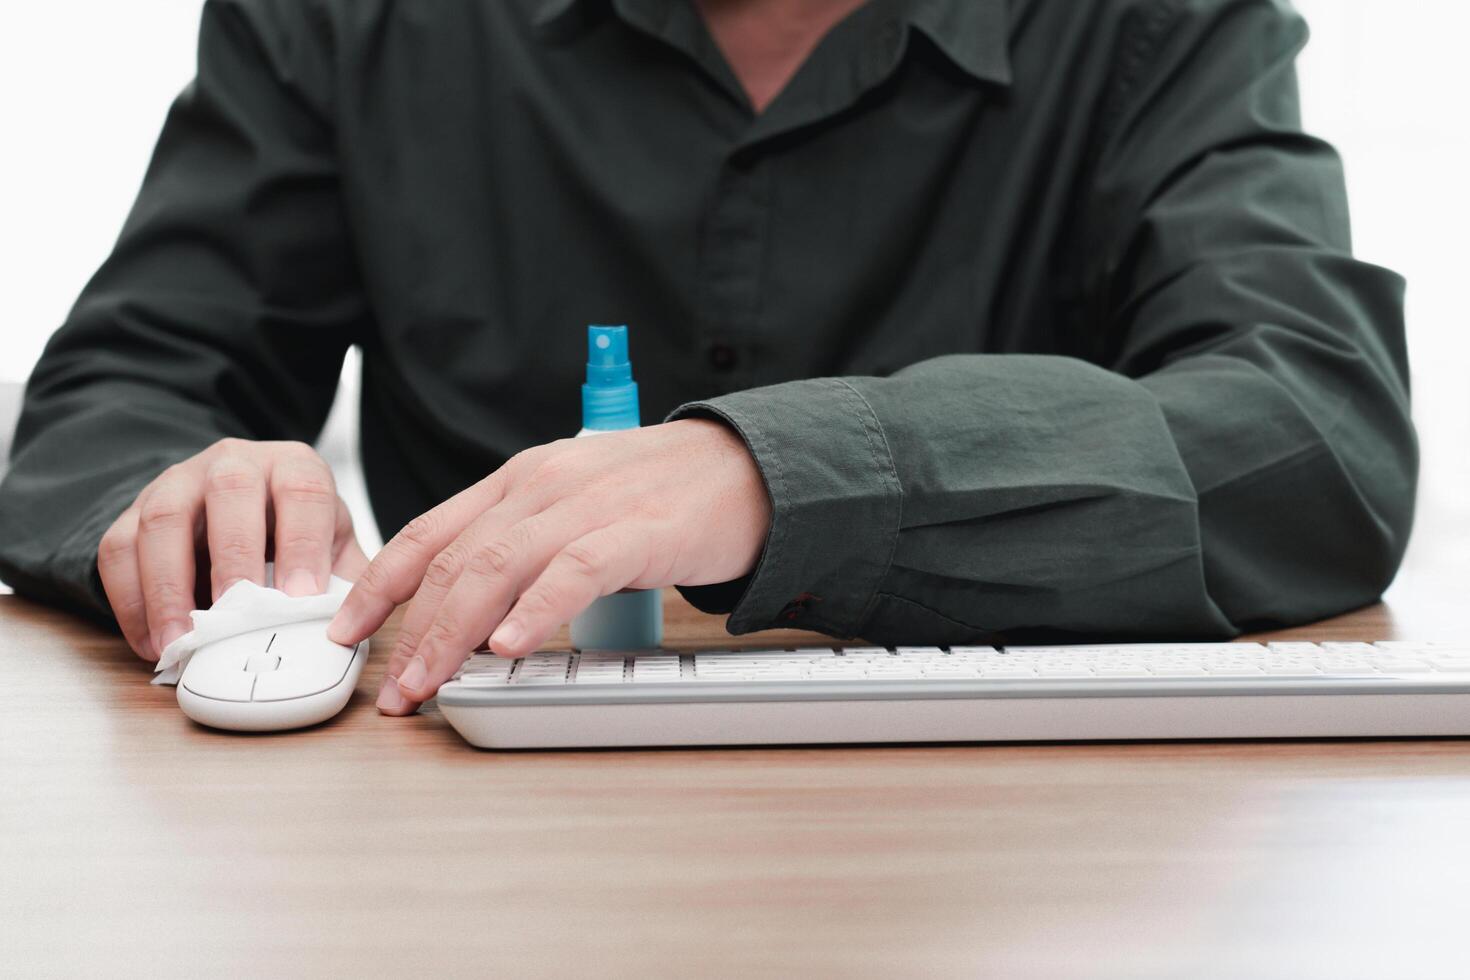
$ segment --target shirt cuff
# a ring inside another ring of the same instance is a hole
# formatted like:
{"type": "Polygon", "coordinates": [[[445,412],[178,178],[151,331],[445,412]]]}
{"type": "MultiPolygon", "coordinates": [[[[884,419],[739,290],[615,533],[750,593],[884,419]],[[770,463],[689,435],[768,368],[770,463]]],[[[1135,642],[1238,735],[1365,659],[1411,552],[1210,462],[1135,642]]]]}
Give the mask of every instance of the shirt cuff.
{"type": "Polygon", "coordinates": [[[902,490],[881,425],[868,401],[846,380],[829,378],[794,381],[685,404],[669,414],[668,421],[692,417],[716,418],[732,426],[743,438],[762,474],[772,505],[772,524],[762,554],[749,580],[681,590],[692,604],[707,611],[725,606],[731,613],[726,627],[733,635],[774,628],[809,629],[844,638],[856,636],[867,621],[880,584],[890,566],[900,526],[902,490]]]}

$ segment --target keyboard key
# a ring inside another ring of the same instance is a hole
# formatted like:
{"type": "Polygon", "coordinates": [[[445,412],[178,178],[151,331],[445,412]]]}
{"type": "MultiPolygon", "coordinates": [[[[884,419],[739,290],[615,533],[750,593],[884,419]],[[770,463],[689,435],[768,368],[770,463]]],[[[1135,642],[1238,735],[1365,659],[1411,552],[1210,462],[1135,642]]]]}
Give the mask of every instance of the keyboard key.
{"type": "Polygon", "coordinates": [[[1074,678],[1088,678],[1097,676],[1090,667],[1082,665],[1054,664],[1043,664],[1038,665],[1035,669],[1035,673],[1041,677],[1074,678]]]}
{"type": "Polygon", "coordinates": [[[471,687],[491,687],[506,686],[509,682],[508,675],[478,673],[476,674],[466,674],[457,679],[460,684],[471,687]]]}
{"type": "Polygon", "coordinates": [[[923,672],[925,677],[932,679],[972,679],[981,677],[981,671],[978,667],[962,665],[951,666],[947,665],[928,665],[923,672]]]}
{"type": "Polygon", "coordinates": [[[1320,645],[1325,654],[1344,654],[1373,655],[1376,651],[1372,644],[1361,642],[1325,642],[1320,645]]]}
{"type": "Polygon", "coordinates": [[[1313,665],[1308,663],[1268,663],[1262,668],[1265,674],[1276,676],[1312,676],[1319,675],[1320,671],[1313,665]]]}
{"type": "Polygon", "coordinates": [[[1393,660],[1379,659],[1374,664],[1378,671],[1386,673],[1422,673],[1431,672],[1434,668],[1428,663],[1422,660],[1398,659],[1393,660]]]}
{"type": "Polygon", "coordinates": [[[1196,663],[1153,663],[1148,666],[1149,673],[1157,677],[1206,677],[1211,676],[1205,669],[1203,665],[1196,663]]]}
{"type": "Polygon", "coordinates": [[[634,659],[633,679],[635,683],[673,683],[682,680],[680,657],[675,655],[641,655],[634,659]]]}
{"type": "Polygon", "coordinates": [[[1470,645],[1452,642],[1385,641],[1373,645],[1388,655],[1401,654],[1431,654],[1443,656],[1453,656],[1470,657],[1470,645]]]}
{"type": "Polygon", "coordinates": [[[574,682],[578,684],[620,684],[625,682],[625,658],[620,654],[599,653],[582,653],[578,659],[574,682]]]}
{"type": "Polygon", "coordinates": [[[1470,657],[1460,656],[1442,656],[1436,655],[1428,658],[1428,662],[1439,671],[1460,672],[1470,672],[1470,657]]]}
{"type": "Polygon", "coordinates": [[[1033,678],[1037,676],[1035,670],[1023,665],[1013,666],[985,666],[981,671],[983,677],[987,679],[1020,679],[1033,678]]]}
{"type": "Polygon", "coordinates": [[[861,662],[855,662],[851,664],[838,665],[819,664],[808,667],[805,673],[806,677],[813,680],[850,680],[866,678],[867,674],[865,667],[861,662]]]}
{"type": "Polygon", "coordinates": [[[537,653],[522,659],[518,664],[511,678],[513,684],[522,686],[537,685],[560,685],[566,683],[571,661],[570,653],[537,653]]]}

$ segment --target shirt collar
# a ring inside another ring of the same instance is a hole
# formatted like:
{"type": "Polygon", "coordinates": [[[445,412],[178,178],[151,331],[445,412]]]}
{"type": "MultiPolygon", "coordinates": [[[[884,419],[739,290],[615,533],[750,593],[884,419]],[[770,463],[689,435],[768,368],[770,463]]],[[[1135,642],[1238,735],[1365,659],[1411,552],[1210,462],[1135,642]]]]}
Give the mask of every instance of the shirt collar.
{"type": "Polygon", "coordinates": [[[956,65],[976,78],[1007,86],[1012,78],[1009,54],[1009,20],[1006,0],[907,0],[899,6],[906,7],[908,21],[921,31],[956,65]]]}
{"type": "MultiPolygon", "coordinates": [[[[1011,81],[1007,0],[869,0],[875,4],[887,5],[900,17],[919,30],[958,67],[978,79],[1008,86],[1011,81]]],[[[538,29],[558,33],[581,22],[578,15],[587,13],[587,8],[598,5],[597,0],[539,0],[533,23],[538,29]]],[[[661,0],[665,2],[691,2],[687,0],[661,0]]]]}
{"type": "Polygon", "coordinates": [[[532,26],[542,38],[560,35],[570,28],[578,19],[575,14],[588,5],[586,0],[537,0],[532,17],[532,26]]]}

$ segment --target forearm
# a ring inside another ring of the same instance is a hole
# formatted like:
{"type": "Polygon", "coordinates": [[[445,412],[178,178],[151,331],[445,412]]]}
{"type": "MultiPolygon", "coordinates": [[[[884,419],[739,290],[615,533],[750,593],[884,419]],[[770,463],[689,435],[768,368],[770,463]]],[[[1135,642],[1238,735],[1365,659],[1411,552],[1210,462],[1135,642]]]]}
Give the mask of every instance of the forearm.
{"type": "Polygon", "coordinates": [[[1036,628],[1093,633],[1156,632],[1218,634],[1230,629],[1204,589],[1193,491],[1155,399],[1137,383],[1074,359],[1043,356],[960,355],[923,362],[891,377],[791,383],[719,398],[679,410],[716,412],[740,429],[767,477],[773,500],[773,527],[761,565],[730,620],[733,632],[791,625],[884,642],[963,642],[1002,632],[1036,628]],[[813,470],[840,492],[834,500],[810,499],[813,470]]]}

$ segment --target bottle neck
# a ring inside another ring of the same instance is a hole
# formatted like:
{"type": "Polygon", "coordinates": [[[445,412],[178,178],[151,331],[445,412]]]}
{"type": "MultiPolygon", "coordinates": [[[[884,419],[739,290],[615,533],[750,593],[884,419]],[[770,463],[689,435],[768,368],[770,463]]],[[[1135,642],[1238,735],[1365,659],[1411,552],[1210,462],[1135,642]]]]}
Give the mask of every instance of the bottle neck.
{"type": "Polygon", "coordinates": [[[606,386],[582,385],[583,430],[614,431],[640,427],[640,416],[638,400],[638,388],[635,381],[624,384],[606,386]]]}

